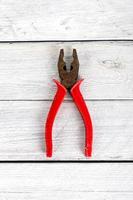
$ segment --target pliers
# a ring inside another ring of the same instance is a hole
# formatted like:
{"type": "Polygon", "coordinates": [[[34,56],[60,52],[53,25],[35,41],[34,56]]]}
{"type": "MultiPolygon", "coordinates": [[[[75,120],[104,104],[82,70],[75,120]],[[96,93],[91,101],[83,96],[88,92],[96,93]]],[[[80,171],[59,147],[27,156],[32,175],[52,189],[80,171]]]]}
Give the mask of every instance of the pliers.
{"type": "Polygon", "coordinates": [[[53,101],[47,117],[45,131],[46,151],[46,156],[48,157],[52,157],[53,146],[52,141],[52,129],[55,117],[60,106],[67,92],[68,91],[72,97],[83,119],[85,126],[86,133],[85,134],[85,156],[87,157],[91,157],[92,147],[93,131],[91,118],[88,110],[79,88],[81,83],[83,79],[78,80],[79,62],[77,54],[76,49],[73,49],[73,60],[70,67],[70,68],[69,72],[66,67],[66,63],[64,61],[64,51],[62,48],[60,51],[58,63],[58,68],[59,76],[61,80],[61,82],[58,81],[54,79],[55,84],[56,82],[57,87],[57,91],[53,101]]]}

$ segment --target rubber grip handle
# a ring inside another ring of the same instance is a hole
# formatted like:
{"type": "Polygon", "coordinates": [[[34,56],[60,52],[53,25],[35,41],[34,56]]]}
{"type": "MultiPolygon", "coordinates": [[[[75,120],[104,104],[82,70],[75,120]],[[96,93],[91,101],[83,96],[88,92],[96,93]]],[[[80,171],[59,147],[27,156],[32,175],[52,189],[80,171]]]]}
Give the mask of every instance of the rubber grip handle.
{"type": "Polygon", "coordinates": [[[57,91],[53,101],[47,117],[45,130],[45,134],[46,148],[46,156],[48,157],[52,157],[53,146],[52,141],[52,129],[55,117],[61,104],[63,100],[65,95],[67,92],[66,88],[62,85],[61,84],[61,83],[54,79],[53,81],[56,83],[57,87],[57,91]]]}
{"type": "Polygon", "coordinates": [[[85,155],[86,157],[90,157],[92,152],[92,146],[93,134],[93,130],[91,118],[85,102],[82,95],[80,91],[80,85],[83,80],[79,80],[72,88],[71,91],[70,91],[76,105],[81,114],[82,117],[85,125],[85,132],[86,130],[85,137],[85,155]]]}

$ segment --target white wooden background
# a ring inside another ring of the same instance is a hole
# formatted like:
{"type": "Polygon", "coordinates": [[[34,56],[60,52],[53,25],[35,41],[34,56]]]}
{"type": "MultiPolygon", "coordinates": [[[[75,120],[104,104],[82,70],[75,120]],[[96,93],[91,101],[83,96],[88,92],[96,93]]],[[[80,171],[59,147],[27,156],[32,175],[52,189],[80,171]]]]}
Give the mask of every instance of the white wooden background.
{"type": "Polygon", "coordinates": [[[62,0],[56,0],[52,1],[46,0],[30,0],[26,1],[20,0],[0,0],[0,7],[1,10],[0,15],[0,41],[15,40],[64,40],[64,39],[68,40],[99,39],[133,39],[133,0],[95,0],[91,1],[87,0],[81,1],[83,0],[62,0]]]}
{"type": "MultiPolygon", "coordinates": [[[[78,52],[80,64],[80,77],[85,79],[81,87],[82,92],[92,117],[94,129],[94,135],[93,154],[91,160],[103,160],[108,161],[113,160],[117,161],[124,160],[130,161],[133,160],[133,70],[133,0],[95,0],[91,1],[87,0],[56,0],[52,1],[46,0],[30,0],[26,1],[18,0],[0,0],[0,161],[9,160],[46,160],[43,136],[44,126],[47,114],[56,90],[56,87],[52,81],[53,78],[58,78],[57,65],[57,61],[60,48],[65,48],[66,60],[70,61],[70,57],[72,52],[72,48],[76,48],[78,52]]],[[[0,163],[0,200],[15,199],[25,200],[42,199],[65,199],[120,200],[133,200],[133,168],[132,163],[64,163],[54,163],[15,164],[0,163]]],[[[58,114],[55,122],[53,131],[54,143],[54,153],[53,160],[87,160],[84,156],[84,125],[78,112],[70,97],[67,96],[58,114]]]]}
{"type": "Polygon", "coordinates": [[[44,199],[51,200],[62,200],[62,199],[66,200],[70,199],[79,200],[89,200],[87,199],[96,200],[133,200],[133,175],[132,164],[126,163],[121,163],[121,165],[116,163],[109,164],[97,163],[92,163],[88,164],[82,163],[73,163],[65,164],[67,163],[46,164],[0,164],[0,200],[8,200],[6,199],[14,200],[40,200],[44,199]]]}

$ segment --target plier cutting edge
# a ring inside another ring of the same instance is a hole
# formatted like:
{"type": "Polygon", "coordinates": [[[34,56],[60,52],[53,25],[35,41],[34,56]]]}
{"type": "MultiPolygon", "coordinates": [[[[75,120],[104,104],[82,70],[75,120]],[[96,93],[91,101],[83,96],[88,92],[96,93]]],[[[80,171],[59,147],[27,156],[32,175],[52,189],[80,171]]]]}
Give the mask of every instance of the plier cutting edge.
{"type": "Polygon", "coordinates": [[[91,118],[85,102],[79,88],[81,83],[84,79],[78,80],[79,63],[77,54],[76,49],[73,49],[73,60],[70,67],[70,68],[69,72],[66,67],[66,63],[64,61],[64,51],[62,48],[60,51],[58,63],[58,68],[59,76],[61,80],[61,82],[58,81],[54,79],[55,84],[56,82],[57,87],[57,91],[53,101],[47,117],[45,131],[46,151],[46,156],[48,157],[52,157],[53,148],[52,135],[52,129],[55,117],[60,106],[67,92],[68,91],[72,97],[83,119],[85,126],[85,155],[86,157],[90,157],[92,152],[92,147],[93,131],[91,118]]]}

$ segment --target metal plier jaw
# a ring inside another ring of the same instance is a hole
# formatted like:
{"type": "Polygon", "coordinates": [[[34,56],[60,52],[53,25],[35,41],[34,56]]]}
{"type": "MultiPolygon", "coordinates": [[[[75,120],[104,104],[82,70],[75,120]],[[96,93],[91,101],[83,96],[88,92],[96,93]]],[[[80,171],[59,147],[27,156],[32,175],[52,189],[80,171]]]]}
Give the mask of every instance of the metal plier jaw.
{"type": "Polygon", "coordinates": [[[69,71],[67,70],[66,63],[64,61],[64,50],[62,49],[61,48],[58,62],[58,68],[59,76],[61,80],[61,84],[67,89],[70,90],[75,83],[76,83],[78,78],[79,64],[78,58],[77,54],[76,49],[73,49],[73,60],[70,67],[69,71]]]}
{"type": "Polygon", "coordinates": [[[85,126],[85,156],[90,158],[92,151],[92,150],[93,130],[91,118],[85,102],[82,95],[80,91],[80,85],[83,80],[84,79],[78,80],[79,63],[77,54],[76,49],[73,49],[73,60],[70,67],[70,68],[69,72],[66,67],[66,63],[64,61],[64,51],[62,48],[60,51],[58,63],[58,70],[61,81],[61,84],[59,81],[55,80],[53,81],[56,83],[57,87],[57,91],[53,101],[47,117],[45,131],[46,151],[47,158],[48,157],[52,157],[53,148],[52,135],[52,129],[55,117],[60,106],[68,90],[72,97],[83,119],[85,126]]]}

